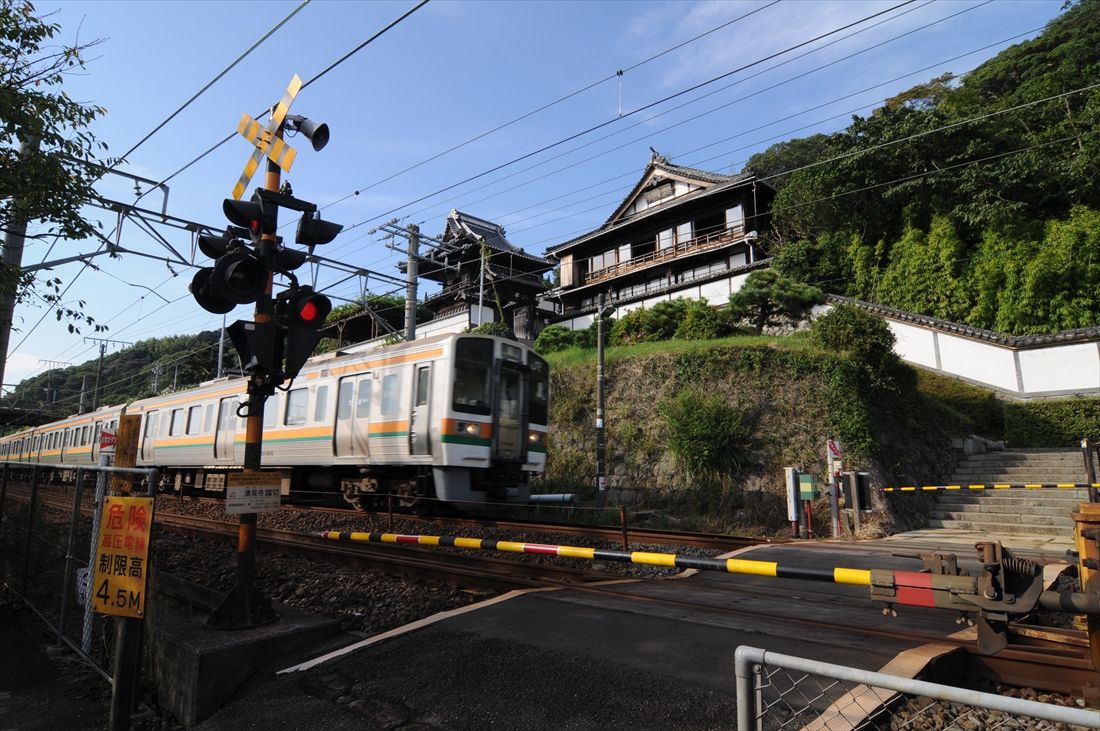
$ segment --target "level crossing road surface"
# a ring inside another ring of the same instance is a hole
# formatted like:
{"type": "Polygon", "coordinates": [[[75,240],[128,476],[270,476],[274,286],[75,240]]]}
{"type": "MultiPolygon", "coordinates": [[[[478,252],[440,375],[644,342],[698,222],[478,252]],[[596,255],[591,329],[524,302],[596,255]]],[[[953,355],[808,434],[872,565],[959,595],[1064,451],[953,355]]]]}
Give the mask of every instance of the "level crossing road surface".
{"type": "MultiPolygon", "coordinates": [[[[197,727],[207,730],[312,726],[351,727],[369,717],[403,721],[410,728],[640,729],[691,728],[733,728],[736,719],[734,653],[740,644],[872,670],[881,669],[907,651],[921,652],[917,644],[878,634],[877,629],[910,629],[941,638],[961,631],[953,613],[913,607],[898,607],[899,617],[883,617],[881,604],[870,601],[868,587],[703,572],[659,580],[610,582],[596,586],[522,592],[387,633],[301,670],[276,676],[269,685],[222,710],[197,727]],[[842,635],[831,624],[854,628],[842,635]]],[[[916,551],[903,540],[860,542],[809,542],[764,546],[740,551],[742,558],[827,569],[836,566],[867,569],[920,570],[920,561],[891,554],[916,551]]],[[[977,568],[973,550],[958,550],[961,566],[977,568]]]]}

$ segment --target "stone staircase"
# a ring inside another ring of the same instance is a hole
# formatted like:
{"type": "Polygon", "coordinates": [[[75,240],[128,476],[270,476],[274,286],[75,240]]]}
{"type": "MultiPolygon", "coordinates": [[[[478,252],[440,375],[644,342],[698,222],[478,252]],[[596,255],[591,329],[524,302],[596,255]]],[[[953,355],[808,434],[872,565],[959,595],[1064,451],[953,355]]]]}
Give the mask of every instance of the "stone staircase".
{"type": "Polygon", "coordinates": [[[936,505],[929,518],[929,527],[979,531],[997,535],[1036,535],[1059,536],[1072,535],[1073,523],[1070,514],[1083,502],[1088,502],[1088,489],[1007,489],[965,490],[968,484],[1014,483],[1084,483],[1086,479],[1083,457],[1080,450],[1023,449],[998,451],[969,455],[958,464],[954,473],[944,484],[960,484],[965,489],[957,491],[941,491],[936,494],[936,505]]]}

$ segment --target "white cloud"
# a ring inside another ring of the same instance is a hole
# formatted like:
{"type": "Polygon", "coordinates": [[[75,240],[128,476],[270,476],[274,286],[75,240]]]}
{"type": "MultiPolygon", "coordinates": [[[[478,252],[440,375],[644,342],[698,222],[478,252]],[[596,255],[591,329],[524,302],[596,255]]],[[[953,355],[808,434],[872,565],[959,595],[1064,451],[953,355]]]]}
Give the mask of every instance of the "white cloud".
{"type": "Polygon", "coordinates": [[[40,356],[22,353],[16,353],[9,356],[6,360],[3,381],[5,385],[9,384],[14,385],[28,377],[41,371],[42,367],[39,362],[40,356]]]}

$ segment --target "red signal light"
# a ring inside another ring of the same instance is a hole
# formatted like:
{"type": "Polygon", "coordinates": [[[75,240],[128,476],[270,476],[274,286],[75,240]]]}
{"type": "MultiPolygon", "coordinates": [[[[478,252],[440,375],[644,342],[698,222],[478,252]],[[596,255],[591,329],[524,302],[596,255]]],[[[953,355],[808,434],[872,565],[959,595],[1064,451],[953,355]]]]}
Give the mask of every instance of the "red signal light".
{"type": "Polygon", "coordinates": [[[299,312],[300,319],[305,323],[312,323],[317,319],[318,309],[311,298],[306,300],[300,307],[299,312]]]}

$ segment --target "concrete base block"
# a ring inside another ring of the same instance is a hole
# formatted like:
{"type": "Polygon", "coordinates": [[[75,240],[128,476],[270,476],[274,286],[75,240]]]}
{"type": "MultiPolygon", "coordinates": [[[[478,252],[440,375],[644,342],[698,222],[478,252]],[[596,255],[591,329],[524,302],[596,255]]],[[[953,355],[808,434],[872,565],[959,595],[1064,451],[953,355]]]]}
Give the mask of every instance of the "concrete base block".
{"type": "Polygon", "coordinates": [[[250,684],[270,676],[278,670],[352,641],[340,632],[338,621],[284,605],[274,605],[280,620],[262,627],[233,631],[209,629],[204,624],[209,614],[221,601],[221,595],[158,571],[155,580],[156,590],[148,607],[147,650],[159,705],[171,711],[180,723],[190,728],[208,717],[236,696],[245,693],[250,684]]]}

